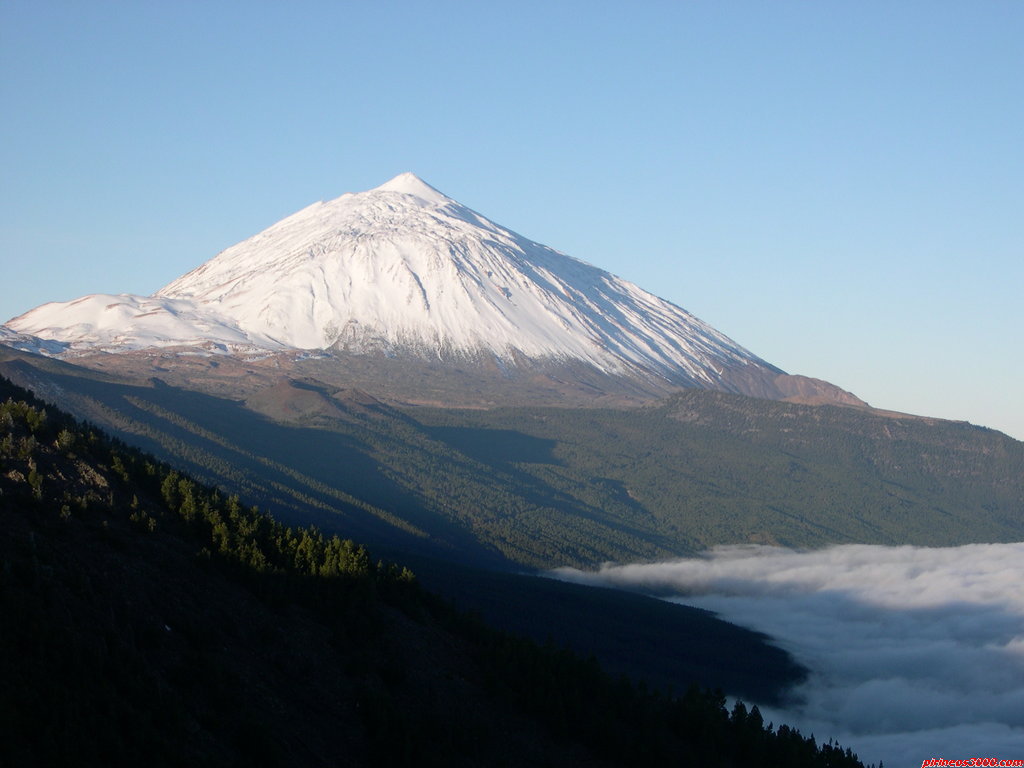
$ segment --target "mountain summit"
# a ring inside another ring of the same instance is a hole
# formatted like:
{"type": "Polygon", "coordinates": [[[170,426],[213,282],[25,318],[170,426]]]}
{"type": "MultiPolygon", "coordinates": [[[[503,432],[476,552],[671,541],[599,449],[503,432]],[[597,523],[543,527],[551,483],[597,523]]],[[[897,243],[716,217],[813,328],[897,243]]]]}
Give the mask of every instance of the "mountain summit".
{"type": "Polygon", "coordinates": [[[395,192],[410,195],[429,203],[450,203],[455,202],[411,172],[405,172],[374,189],[372,192],[395,192]]]}
{"type": "Polygon", "coordinates": [[[225,352],[252,347],[276,351],[305,350],[483,363],[503,370],[533,365],[584,365],[606,375],[657,379],[668,385],[695,386],[773,397],[793,394],[777,387],[781,372],[681,308],[607,272],[514,233],[453,200],[410,173],[403,173],[377,188],[309,206],[227,250],[148,297],[92,295],[71,302],[46,304],[8,322],[12,330],[70,344],[73,349],[123,350],[187,345],[225,352]]]}

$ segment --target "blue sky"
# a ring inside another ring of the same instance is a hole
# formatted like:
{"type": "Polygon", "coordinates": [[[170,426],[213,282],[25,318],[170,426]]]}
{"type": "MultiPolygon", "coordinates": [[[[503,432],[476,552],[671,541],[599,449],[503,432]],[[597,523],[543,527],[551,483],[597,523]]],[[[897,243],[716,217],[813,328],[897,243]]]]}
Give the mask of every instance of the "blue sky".
{"type": "Polygon", "coordinates": [[[148,294],[221,250],[314,201],[376,186],[402,171],[413,171],[440,190],[522,234],[626,277],[689,310],[782,369],[830,380],[880,407],[973,422],[1024,438],[1024,299],[1024,4],[1017,2],[703,2],[593,3],[575,2],[127,3],[0,0],[0,321],[42,303],[97,292],[148,294]]]}

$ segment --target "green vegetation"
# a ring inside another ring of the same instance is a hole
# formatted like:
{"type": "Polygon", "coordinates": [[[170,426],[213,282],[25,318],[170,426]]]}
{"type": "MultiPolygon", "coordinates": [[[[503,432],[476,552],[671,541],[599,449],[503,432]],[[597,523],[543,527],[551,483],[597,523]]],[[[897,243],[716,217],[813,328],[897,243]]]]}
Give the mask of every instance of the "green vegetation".
{"type": "Polygon", "coordinates": [[[19,361],[19,373],[125,439],[254,504],[271,509],[289,524],[316,524],[327,533],[342,532],[378,549],[426,554],[484,566],[525,565],[539,568],[660,559],[699,551],[718,544],[761,543],[811,548],[836,543],[945,545],[1019,539],[1024,531],[1024,445],[997,432],[961,424],[879,414],[854,408],[801,406],[693,389],[655,406],[629,409],[535,408],[459,409],[389,407],[364,394],[329,388],[315,382],[282,381],[242,403],[161,384],[137,386],[90,378],[66,368],[44,372],[19,361]]]}
{"type": "Polygon", "coordinates": [[[737,704],[729,711],[721,695],[693,688],[677,699],[608,678],[594,662],[495,631],[424,592],[405,568],[375,561],[361,545],[305,527],[289,527],[138,451],[112,440],[0,380],[0,703],[0,765],[628,765],[682,762],[706,765],[858,766],[853,753],[764,723],[756,709],[737,704]]]}
{"type": "Polygon", "coordinates": [[[604,542],[601,553],[570,552],[586,564],[599,560],[653,559],[728,543],[759,543],[806,547],[835,543],[950,545],[972,542],[1018,540],[1024,529],[1024,445],[996,432],[960,424],[886,416],[849,408],[800,406],[703,391],[684,392],[657,406],[629,411],[572,409],[416,410],[413,415],[435,436],[490,469],[496,484],[532,490],[537,509],[512,514],[502,532],[502,548],[548,563],[560,559],[553,527],[565,525],[563,537],[576,544],[574,531],[590,525],[599,529],[582,540],[604,542]]]}

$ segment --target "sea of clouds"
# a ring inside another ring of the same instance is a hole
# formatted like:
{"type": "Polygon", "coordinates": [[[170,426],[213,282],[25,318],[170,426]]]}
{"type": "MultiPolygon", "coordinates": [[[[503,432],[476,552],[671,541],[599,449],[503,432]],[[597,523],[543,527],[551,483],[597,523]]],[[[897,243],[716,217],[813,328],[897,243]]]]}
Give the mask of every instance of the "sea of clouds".
{"type": "Polygon", "coordinates": [[[576,582],[653,590],[671,600],[712,610],[728,621],[766,633],[812,672],[783,710],[760,707],[766,722],[795,726],[821,743],[831,738],[855,751],[866,764],[884,761],[886,768],[919,767],[924,759],[1024,758],[1024,543],[937,548],[845,545],[810,552],[763,546],[719,547],[700,557],[653,564],[608,565],[595,572],[560,568],[551,575],[576,582]]]}

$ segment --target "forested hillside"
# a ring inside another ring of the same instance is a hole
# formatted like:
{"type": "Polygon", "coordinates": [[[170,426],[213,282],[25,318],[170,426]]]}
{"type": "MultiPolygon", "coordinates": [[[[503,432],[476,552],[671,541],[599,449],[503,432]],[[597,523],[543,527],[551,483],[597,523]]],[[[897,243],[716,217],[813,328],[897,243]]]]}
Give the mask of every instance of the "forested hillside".
{"type": "Polygon", "coordinates": [[[407,568],[375,561],[361,545],[307,528],[290,527],[64,415],[0,379],[0,667],[0,765],[630,765],[681,762],[706,765],[856,766],[855,755],[830,745],[819,745],[784,726],[774,729],[740,703],[727,712],[721,695],[693,689],[677,699],[609,679],[593,662],[496,632],[423,592],[407,568]]]}
{"type": "Polygon", "coordinates": [[[807,548],[842,543],[942,545],[1019,540],[1024,530],[1024,444],[997,432],[968,425],[843,407],[798,405],[693,389],[644,408],[533,407],[478,409],[399,407],[357,390],[333,388],[317,381],[285,379],[235,400],[169,385],[159,379],[133,384],[65,364],[24,356],[0,363],[0,368],[122,437],[255,504],[271,507],[290,523],[314,524],[398,552],[414,552],[491,567],[524,565],[538,568],[661,559],[697,552],[718,544],[763,543],[807,548]]]}
{"type": "Polygon", "coordinates": [[[489,469],[498,492],[517,495],[516,514],[493,524],[504,550],[517,559],[552,561],[569,554],[584,561],[653,559],[702,550],[718,544],[757,543],[809,548],[838,542],[946,546],[969,542],[1016,541],[1024,534],[1024,444],[997,432],[965,424],[840,407],[770,402],[728,394],[690,390],[650,407],[630,410],[535,408],[477,410],[419,409],[408,412],[435,438],[489,469]],[[573,544],[557,546],[558,531],[573,544]]]}

